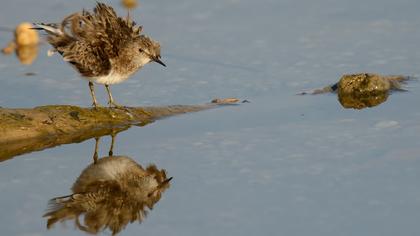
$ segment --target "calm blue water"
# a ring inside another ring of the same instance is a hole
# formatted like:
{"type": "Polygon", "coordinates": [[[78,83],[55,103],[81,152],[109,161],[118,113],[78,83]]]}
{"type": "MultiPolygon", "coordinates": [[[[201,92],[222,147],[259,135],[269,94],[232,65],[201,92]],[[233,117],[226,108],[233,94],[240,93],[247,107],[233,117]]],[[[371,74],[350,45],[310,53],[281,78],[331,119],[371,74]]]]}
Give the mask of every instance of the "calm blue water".
{"type": "MultiPolygon", "coordinates": [[[[168,68],[151,63],[125,83],[112,87],[116,101],[128,105],[198,104],[210,101],[213,97],[236,97],[250,100],[250,103],[168,118],[140,128],[135,127],[118,135],[114,153],[131,157],[143,166],[152,163],[174,177],[171,185],[143,223],[128,225],[121,235],[336,235],[420,235],[420,201],[420,146],[419,82],[408,83],[409,92],[392,94],[385,103],[377,107],[363,110],[346,110],[341,107],[335,95],[295,96],[301,90],[320,87],[336,82],[342,74],[358,72],[413,75],[419,75],[420,53],[417,49],[420,41],[420,2],[412,0],[393,1],[389,0],[347,1],[237,0],[185,1],[142,1],[133,14],[149,35],[161,42],[163,58],[168,68]]],[[[78,144],[71,144],[25,155],[0,163],[0,227],[2,235],[80,235],[71,221],[47,231],[44,214],[49,198],[70,194],[70,187],[83,169],[90,164],[94,146],[94,139],[78,144]]],[[[0,107],[31,107],[46,104],[68,104],[89,106],[91,102],[87,84],[58,56],[46,57],[47,45],[43,45],[35,64],[23,67],[14,56],[0,56],[0,107]],[[35,72],[36,76],[24,76],[28,72],[35,72]]],[[[23,21],[53,22],[72,12],[94,6],[94,1],[46,1],[42,3],[26,0],[2,3],[0,18],[1,25],[12,27],[23,21]]],[[[110,140],[107,136],[101,141],[100,156],[107,155],[110,140]]],[[[10,33],[0,32],[0,41],[3,46],[13,37],[10,33]]],[[[100,103],[105,104],[106,96],[104,89],[97,87],[100,103]]],[[[116,1],[112,1],[120,14],[126,14],[116,1]]]]}

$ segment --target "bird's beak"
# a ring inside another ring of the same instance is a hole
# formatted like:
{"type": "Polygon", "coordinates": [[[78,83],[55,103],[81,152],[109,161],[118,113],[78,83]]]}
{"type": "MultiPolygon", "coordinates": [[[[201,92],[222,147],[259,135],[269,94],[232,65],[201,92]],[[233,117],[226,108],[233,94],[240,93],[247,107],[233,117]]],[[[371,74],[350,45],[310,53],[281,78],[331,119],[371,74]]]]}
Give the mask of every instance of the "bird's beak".
{"type": "Polygon", "coordinates": [[[162,182],[163,186],[165,184],[171,183],[169,182],[174,178],[172,177],[169,178],[162,182]]]}
{"type": "Polygon", "coordinates": [[[166,185],[168,185],[173,178],[174,177],[171,177],[167,179],[162,182],[158,187],[159,188],[161,188],[165,186],[166,185]]]}
{"type": "Polygon", "coordinates": [[[161,64],[162,66],[166,67],[166,65],[157,57],[155,58],[152,59],[152,60],[157,63],[161,64]]]}

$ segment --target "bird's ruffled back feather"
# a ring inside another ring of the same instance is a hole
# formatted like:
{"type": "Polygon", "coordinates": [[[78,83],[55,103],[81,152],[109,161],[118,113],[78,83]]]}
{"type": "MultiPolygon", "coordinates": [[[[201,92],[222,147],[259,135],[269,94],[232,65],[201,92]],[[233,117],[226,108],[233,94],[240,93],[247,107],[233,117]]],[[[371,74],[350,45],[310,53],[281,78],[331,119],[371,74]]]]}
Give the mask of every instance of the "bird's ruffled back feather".
{"type": "Polygon", "coordinates": [[[98,3],[92,12],[84,11],[72,14],[63,19],[61,24],[55,26],[56,30],[51,28],[52,24],[37,24],[38,27],[44,29],[49,35],[48,40],[51,45],[63,56],[64,60],[70,63],[84,76],[91,77],[107,75],[111,69],[110,60],[118,56],[119,51],[129,43],[139,37],[142,30],[142,26],[136,26],[136,23],[128,19],[119,18],[112,7],[102,3],[98,3]]]}

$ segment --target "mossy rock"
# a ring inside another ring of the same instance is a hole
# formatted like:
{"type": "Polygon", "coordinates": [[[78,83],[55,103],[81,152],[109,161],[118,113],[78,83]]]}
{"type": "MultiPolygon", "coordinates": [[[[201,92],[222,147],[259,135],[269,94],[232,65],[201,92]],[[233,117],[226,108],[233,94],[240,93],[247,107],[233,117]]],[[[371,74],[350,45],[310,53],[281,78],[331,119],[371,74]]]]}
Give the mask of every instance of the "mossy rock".
{"type": "Polygon", "coordinates": [[[386,101],[389,95],[392,90],[403,90],[401,87],[401,83],[408,79],[408,77],[402,76],[383,76],[378,74],[366,73],[361,73],[357,74],[344,75],[335,86],[338,94],[338,99],[344,108],[350,108],[359,109],[376,106],[386,101]]]}

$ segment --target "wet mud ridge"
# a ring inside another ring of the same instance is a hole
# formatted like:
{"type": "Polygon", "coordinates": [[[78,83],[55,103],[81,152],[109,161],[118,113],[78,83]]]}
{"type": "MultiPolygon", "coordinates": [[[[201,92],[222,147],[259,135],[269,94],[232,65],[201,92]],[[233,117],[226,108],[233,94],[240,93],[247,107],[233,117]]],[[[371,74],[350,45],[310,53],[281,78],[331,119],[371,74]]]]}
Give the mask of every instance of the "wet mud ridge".
{"type": "Polygon", "coordinates": [[[114,108],[83,108],[75,106],[65,105],[54,105],[42,106],[29,109],[20,109],[0,108],[0,153],[0,161],[8,159],[14,156],[63,144],[79,142],[95,137],[101,136],[126,129],[133,125],[142,126],[160,119],[171,116],[210,109],[226,105],[236,104],[239,100],[230,98],[228,99],[216,99],[209,103],[197,105],[174,105],[158,107],[136,107],[114,108]]]}

